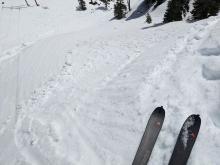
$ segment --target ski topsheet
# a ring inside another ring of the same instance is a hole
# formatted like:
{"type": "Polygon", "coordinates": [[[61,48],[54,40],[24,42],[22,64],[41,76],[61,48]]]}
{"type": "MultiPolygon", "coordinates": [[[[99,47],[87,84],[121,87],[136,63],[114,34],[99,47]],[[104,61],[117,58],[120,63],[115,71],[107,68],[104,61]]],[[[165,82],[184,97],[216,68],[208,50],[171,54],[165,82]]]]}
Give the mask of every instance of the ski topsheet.
{"type": "Polygon", "coordinates": [[[154,110],[149,119],[144,133],[137,151],[134,159],[132,165],[146,165],[149,159],[154,146],[160,131],[162,127],[163,122],[165,117],[165,112],[163,108],[164,107],[159,107],[154,110]]]}
{"type": "Polygon", "coordinates": [[[199,115],[190,115],[185,121],[181,129],[175,146],[171,157],[169,163],[169,165],[186,165],[188,159],[190,155],[192,149],[195,142],[200,128],[201,122],[199,115]]]}

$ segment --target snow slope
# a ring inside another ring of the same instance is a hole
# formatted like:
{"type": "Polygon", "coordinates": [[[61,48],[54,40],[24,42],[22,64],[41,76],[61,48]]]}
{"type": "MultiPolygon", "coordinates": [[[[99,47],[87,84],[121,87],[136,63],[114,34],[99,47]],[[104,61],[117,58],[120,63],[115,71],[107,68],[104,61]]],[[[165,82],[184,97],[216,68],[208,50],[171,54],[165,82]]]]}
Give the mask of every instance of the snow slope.
{"type": "MultiPolygon", "coordinates": [[[[1,148],[8,148],[0,153],[0,164],[23,164],[43,165],[54,164],[61,165],[74,164],[87,165],[91,164],[98,165],[124,165],[131,164],[149,116],[155,107],[163,105],[166,110],[166,116],[165,121],[149,163],[153,165],[167,164],[180,128],[186,117],[193,113],[200,114],[202,119],[201,130],[188,164],[195,165],[219,164],[218,154],[220,150],[220,142],[218,138],[220,134],[220,87],[219,66],[220,20],[219,16],[190,24],[183,22],[177,22],[159,26],[145,25],[143,17],[129,21],[109,21],[112,17],[111,11],[105,11],[100,8],[91,7],[85,12],[75,12],[73,5],[78,4],[69,0],[65,3],[58,1],[41,1],[42,6],[48,6],[48,10],[41,8],[30,8],[19,10],[1,10],[5,20],[1,19],[1,37],[8,31],[8,36],[1,40],[0,71],[0,102],[1,112],[0,119],[1,123],[0,140],[1,148]],[[18,11],[22,16],[19,22],[18,34],[14,34],[12,26],[7,17],[11,13],[11,22],[18,16],[18,11]]],[[[165,6],[164,4],[152,13],[154,23],[159,23],[165,6]]]]}

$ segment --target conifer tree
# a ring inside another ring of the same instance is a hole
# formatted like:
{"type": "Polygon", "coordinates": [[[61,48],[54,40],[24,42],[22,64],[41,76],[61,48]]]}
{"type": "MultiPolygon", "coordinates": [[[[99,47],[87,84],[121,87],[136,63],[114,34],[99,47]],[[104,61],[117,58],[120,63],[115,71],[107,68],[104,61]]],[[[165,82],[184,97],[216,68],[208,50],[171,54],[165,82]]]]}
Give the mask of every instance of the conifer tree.
{"type": "Polygon", "coordinates": [[[107,9],[109,4],[111,0],[99,0],[105,4],[105,8],[107,9]]]}
{"type": "Polygon", "coordinates": [[[148,24],[152,23],[152,19],[149,13],[147,13],[146,16],[146,21],[148,24]]]}
{"type": "Polygon", "coordinates": [[[168,3],[168,7],[165,13],[164,18],[164,23],[166,23],[174,21],[178,21],[182,20],[183,17],[187,15],[186,14],[189,10],[189,0],[170,0],[168,3]]]}
{"type": "Polygon", "coordinates": [[[168,7],[165,13],[164,18],[164,22],[166,23],[174,21],[178,21],[182,20],[181,5],[180,0],[170,0],[168,3],[168,7]]]}
{"type": "Polygon", "coordinates": [[[79,7],[78,5],[77,10],[86,10],[87,8],[86,9],[86,4],[84,0],[78,0],[79,4],[79,7]]]}
{"type": "Polygon", "coordinates": [[[126,5],[125,5],[123,0],[117,0],[115,5],[114,6],[114,14],[115,18],[120,19],[125,17],[127,9],[126,5]]]}
{"type": "Polygon", "coordinates": [[[157,2],[157,0],[145,0],[145,3],[150,4],[148,3],[152,3],[152,4],[157,2]]]}
{"type": "Polygon", "coordinates": [[[93,0],[90,0],[89,4],[96,5],[97,3],[95,0],[93,3],[93,0]]]}
{"type": "Polygon", "coordinates": [[[181,10],[183,15],[186,16],[187,12],[189,12],[189,4],[190,0],[182,0],[182,9],[181,10]]]}
{"type": "Polygon", "coordinates": [[[195,0],[195,2],[193,4],[194,9],[193,9],[191,13],[192,15],[192,19],[194,20],[198,20],[208,18],[210,16],[216,16],[218,13],[220,9],[220,0],[195,0]]]}

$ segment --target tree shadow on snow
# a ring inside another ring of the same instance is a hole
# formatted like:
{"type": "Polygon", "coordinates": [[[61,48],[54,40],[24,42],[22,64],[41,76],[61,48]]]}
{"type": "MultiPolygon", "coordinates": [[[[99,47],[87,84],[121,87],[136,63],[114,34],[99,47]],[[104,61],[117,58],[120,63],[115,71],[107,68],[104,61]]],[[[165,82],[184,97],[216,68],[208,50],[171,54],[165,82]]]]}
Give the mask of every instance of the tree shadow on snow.
{"type": "Polygon", "coordinates": [[[141,30],[143,30],[156,27],[164,25],[166,23],[161,22],[163,23],[158,23],[151,26],[141,28],[143,29],[141,30]]]}
{"type": "Polygon", "coordinates": [[[129,20],[138,18],[145,15],[152,7],[152,11],[154,10],[166,1],[167,0],[157,0],[157,2],[156,2],[153,0],[147,0],[149,1],[143,0],[143,2],[141,2],[141,3],[137,8],[126,20],[127,21],[129,20]]]}
{"type": "Polygon", "coordinates": [[[2,9],[18,9],[19,10],[24,8],[28,8],[28,6],[24,5],[19,5],[17,6],[2,6],[2,9]]]}
{"type": "Polygon", "coordinates": [[[105,7],[101,6],[102,7],[98,7],[94,10],[98,10],[107,11],[109,10],[105,7]]]}
{"type": "Polygon", "coordinates": [[[126,20],[126,21],[138,18],[145,15],[151,7],[153,5],[151,4],[146,4],[146,3],[144,0],[137,8],[126,20]]]}
{"type": "Polygon", "coordinates": [[[112,21],[117,19],[114,17],[112,18],[108,21],[112,21]]]}

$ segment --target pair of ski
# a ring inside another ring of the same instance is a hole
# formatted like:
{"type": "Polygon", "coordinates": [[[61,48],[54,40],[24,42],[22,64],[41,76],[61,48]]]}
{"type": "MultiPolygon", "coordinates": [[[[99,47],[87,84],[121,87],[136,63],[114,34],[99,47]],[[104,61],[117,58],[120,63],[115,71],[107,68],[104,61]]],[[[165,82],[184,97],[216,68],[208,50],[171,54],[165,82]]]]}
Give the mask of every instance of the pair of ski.
{"type": "MultiPolygon", "coordinates": [[[[201,122],[199,115],[192,114],[185,121],[181,129],[176,142],[172,155],[169,162],[169,165],[186,165],[192,149],[197,137],[200,128],[201,122]]],[[[148,162],[152,151],[155,144],[163,123],[165,116],[165,111],[162,107],[158,107],[152,113],[148,122],[144,133],[139,146],[132,165],[147,165],[148,162]]]]}

